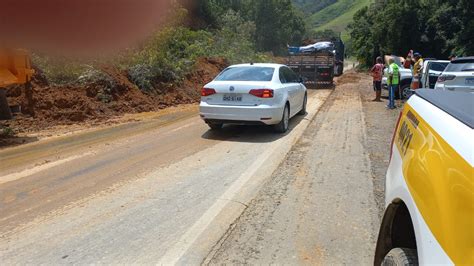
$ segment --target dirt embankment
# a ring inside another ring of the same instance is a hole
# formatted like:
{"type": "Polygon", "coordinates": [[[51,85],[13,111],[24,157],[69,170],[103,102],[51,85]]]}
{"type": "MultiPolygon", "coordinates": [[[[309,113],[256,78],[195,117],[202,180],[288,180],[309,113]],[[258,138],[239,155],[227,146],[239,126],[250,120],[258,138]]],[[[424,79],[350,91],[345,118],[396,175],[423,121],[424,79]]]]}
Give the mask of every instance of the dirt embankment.
{"type": "Polygon", "coordinates": [[[213,79],[221,70],[227,66],[227,62],[223,59],[207,58],[202,58],[197,61],[195,70],[187,76],[181,84],[164,84],[157,88],[155,92],[147,93],[141,90],[129,80],[127,73],[110,66],[102,66],[100,70],[112,80],[113,87],[100,81],[89,83],[83,85],[55,86],[49,84],[39,70],[34,80],[30,91],[22,87],[10,87],[7,92],[9,104],[20,111],[13,120],[0,122],[1,124],[10,128],[15,132],[27,133],[50,128],[59,125],[64,125],[86,123],[100,123],[114,117],[129,113],[136,113],[154,111],[179,104],[194,103],[200,100],[200,90],[203,85],[213,79]]]}

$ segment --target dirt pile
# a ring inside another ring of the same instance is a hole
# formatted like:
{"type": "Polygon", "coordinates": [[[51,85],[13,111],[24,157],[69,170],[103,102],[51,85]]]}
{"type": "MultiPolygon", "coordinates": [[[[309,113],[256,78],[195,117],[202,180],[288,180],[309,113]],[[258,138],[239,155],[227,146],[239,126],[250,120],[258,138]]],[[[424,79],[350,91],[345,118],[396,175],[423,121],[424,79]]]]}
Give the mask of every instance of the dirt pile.
{"type": "Polygon", "coordinates": [[[182,84],[163,84],[151,93],[146,93],[141,90],[129,80],[127,73],[110,66],[101,66],[99,70],[107,76],[108,83],[101,80],[78,85],[62,86],[50,86],[40,70],[34,78],[32,88],[29,90],[22,86],[8,88],[7,94],[9,104],[20,111],[13,120],[0,122],[5,126],[12,128],[16,132],[31,132],[49,128],[59,125],[65,125],[89,122],[100,123],[114,117],[129,113],[136,113],[154,111],[175,105],[198,102],[200,98],[200,90],[203,85],[213,79],[221,70],[227,66],[225,59],[201,58],[196,63],[195,70],[187,76],[182,84]]]}

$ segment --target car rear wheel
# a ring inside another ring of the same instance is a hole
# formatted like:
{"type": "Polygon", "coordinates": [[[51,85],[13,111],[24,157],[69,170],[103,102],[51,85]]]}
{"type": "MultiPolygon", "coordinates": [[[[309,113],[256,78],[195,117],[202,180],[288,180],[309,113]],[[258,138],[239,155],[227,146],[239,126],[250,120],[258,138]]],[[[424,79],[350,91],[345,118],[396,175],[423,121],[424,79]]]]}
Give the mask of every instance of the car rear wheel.
{"type": "Polygon", "coordinates": [[[418,260],[417,253],[415,249],[403,248],[394,248],[387,254],[382,262],[381,266],[399,266],[418,265],[418,260]]]}
{"type": "Polygon", "coordinates": [[[289,108],[288,104],[286,104],[283,112],[282,119],[278,124],[273,127],[275,127],[275,131],[279,133],[283,133],[287,132],[289,125],[289,108]]]}
{"type": "Polygon", "coordinates": [[[301,111],[297,114],[301,115],[305,115],[306,114],[307,98],[307,94],[305,94],[303,102],[303,105],[301,111]]]}
{"type": "Polygon", "coordinates": [[[209,123],[207,123],[211,130],[216,131],[222,129],[223,125],[223,123],[207,122],[209,123]]]}

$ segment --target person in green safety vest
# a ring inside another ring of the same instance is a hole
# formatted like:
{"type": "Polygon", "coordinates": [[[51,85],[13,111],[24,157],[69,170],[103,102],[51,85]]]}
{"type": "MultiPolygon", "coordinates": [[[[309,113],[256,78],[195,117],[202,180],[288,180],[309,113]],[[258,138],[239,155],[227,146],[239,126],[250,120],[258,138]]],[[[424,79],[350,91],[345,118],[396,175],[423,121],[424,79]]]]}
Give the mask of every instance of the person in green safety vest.
{"type": "Polygon", "coordinates": [[[388,61],[389,64],[388,69],[388,74],[389,76],[387,82],[388,87],[389,91],[389,103],[387,107],[387,108],[391,109],[395,109],[395,91],[398,90],[399,83],[400,79],[400,74],[399,67],[395,62],[393,58],[390,58],[388,61]]]}

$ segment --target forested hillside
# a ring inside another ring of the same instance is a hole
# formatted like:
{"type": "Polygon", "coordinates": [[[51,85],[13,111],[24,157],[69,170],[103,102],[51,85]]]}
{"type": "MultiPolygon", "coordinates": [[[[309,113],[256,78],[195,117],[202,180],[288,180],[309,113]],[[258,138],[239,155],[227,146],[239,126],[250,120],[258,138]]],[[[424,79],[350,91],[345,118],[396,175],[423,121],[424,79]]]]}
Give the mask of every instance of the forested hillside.
{"type": "Polygon", "coordinates": [[[446,58],[453,53],[459,56],[474,55],[474,1],[468,0],[376,0],[373,4],[360,10],[355,14],[353,22],[350,26],[350,33],[355,54],[362,64],[368,65],[372,64],[376,56],[387,54],[406,55],[410,49],[421,52],[424,57],[446,58]]]}

